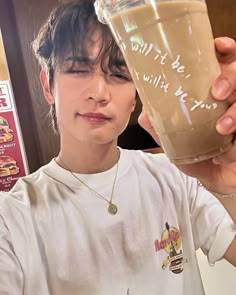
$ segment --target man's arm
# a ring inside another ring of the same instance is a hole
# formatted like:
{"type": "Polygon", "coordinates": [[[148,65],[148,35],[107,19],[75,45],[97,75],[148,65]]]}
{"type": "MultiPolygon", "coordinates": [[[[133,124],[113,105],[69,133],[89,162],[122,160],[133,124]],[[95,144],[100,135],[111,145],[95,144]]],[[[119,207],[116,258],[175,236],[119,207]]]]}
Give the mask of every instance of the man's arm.
{"type": "MultiPolygon", "coordinates": [[[[218,198],[218,199],[226,209],[230,215],[233,220],[236,226],[236,197],[231,197],[233,198],[228,197],[230,198],[218,198]]],[[[235,255],[236,257],[236,252],[235,255]]]]}
{"type": "MultiPolygon", "coordinates": [[[[221,202],[228,212],[236,225],[236,197],[232,197],[234,198],[218,198],[220,202],[221,202]]],[[[232,243],[231,243],[224,256],[225,259],[229,262],[236,267],[236,236],[235,238],[232,243]]]]}
{"type": "Polygon", "coordinates": [[[236,238],[235,238],[230,245],[225,254],[224,257],[226,260],[236,267],[236,238]]]}
{"type": "MultiPolygon", "coordinates": [[[[221,74],[215,82],[212,88],[213,97],[220,101],[228,99],[227,100],[230,105],[229,109],[225,113],[219,120],[216,127],[219,133],[224,134],[234,134],[234,140],[231,150],[216,158],[192,164],[184,165],[178,165],[178,168],[183,172],[188,175],[198,179],[203,185],[211,191],[223,194],[236,194],[236,138],[235,134],[236,126],[236,50],[236,44],[232,39],[226,38],[217,38],[215,41],[217,55],[219,60],[222,72],[221,74]],[[228,86],[226,89],[222,89],[220,81],[226,81],[228,86]]],[[[139,123],[156,141],[160,146],[159,138],[149,120],[147,115],[144,110],[139,119],[139,123]]],[[[232,198],[219,198],[219,200],[227,210],[236,225],[236,197],[232,198]]],[[[236,242],[234,241],[226,253],[225,258],[234,265],[236,266],[236,242]]]]}

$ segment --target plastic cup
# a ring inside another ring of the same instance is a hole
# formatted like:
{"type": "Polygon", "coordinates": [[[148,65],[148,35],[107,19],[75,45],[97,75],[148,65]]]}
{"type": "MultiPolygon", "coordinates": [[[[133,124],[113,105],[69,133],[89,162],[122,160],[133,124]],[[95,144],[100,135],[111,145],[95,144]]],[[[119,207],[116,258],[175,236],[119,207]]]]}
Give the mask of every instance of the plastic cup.
{"type": "Polygon", "coordinates": [[[215,54],[214,41],[205,2],[196,0],[175,1],[129,0],[97,0],[95,4],[96,12],[100,21],[108,24],[117,43],[124,57],[144,107],[154,128],[160,139],[162,147],[171,161],[176,164],[184,164],[197,162],[214,157],[230,149],[232,145],[232,136],[219,135],[216,129],[216,122],[219,118],[228,108],[227,102],[221,102],[214,99],[211,95],[211,86],[220,73],[220,68],[215,54]]]}

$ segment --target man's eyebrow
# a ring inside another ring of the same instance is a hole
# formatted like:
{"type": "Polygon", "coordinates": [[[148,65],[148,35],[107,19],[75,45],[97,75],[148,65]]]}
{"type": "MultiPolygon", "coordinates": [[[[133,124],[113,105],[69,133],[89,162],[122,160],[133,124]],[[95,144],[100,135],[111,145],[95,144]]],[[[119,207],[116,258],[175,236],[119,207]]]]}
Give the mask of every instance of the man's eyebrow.
{"type": "Polygon", "coordinates": [[[89,64],[93,62],[92,61],[89,57],[85,56],[70,56],[66,58],[65,61],[65,62],[69,61],[83,63],[89,64]]]}
{"type": "MultiPolygon", "coordinates": [[[[92,66],[93,65],[97,62],[97,60],[96,58],[94,59],[88,56],[77,55],[75,56],[68,56],[65,60],[64,62],[66,63],[67,62],[78,63],[84,64],[92,66]]],[[[127,65],[124,59],[117,59],[113,61],[115,63],[112,65],[118,68],[127,68],[127,65]]]]}

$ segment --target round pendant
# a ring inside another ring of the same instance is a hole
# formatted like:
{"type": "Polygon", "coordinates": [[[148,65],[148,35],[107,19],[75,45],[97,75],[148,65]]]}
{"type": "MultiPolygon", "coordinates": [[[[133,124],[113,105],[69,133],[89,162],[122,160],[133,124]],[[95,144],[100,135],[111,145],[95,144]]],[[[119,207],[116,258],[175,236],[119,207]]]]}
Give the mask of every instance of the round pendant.
{"type": "Polygon", "coordinates": [[[108,211],[111,215],[115,215],[117,213],[118,209],[116,205],[112,203],[110,203],[108,207],[108,211]]]}

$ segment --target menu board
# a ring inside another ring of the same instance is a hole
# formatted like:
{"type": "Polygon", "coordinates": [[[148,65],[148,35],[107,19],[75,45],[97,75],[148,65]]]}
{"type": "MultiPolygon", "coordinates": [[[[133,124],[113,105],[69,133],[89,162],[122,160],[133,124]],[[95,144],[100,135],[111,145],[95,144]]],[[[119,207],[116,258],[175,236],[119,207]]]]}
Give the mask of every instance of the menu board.
{"type": "Polygon", "coordinates": [[[28,169],[28,165],[25,152],[21,131],[16,109],[14,97],[12,87],[8,70],[6,58],[2,39],[0,30],[0,191],[9,191],[20,177],[24,176],[29,173],[28,169]]]}

